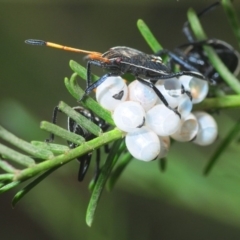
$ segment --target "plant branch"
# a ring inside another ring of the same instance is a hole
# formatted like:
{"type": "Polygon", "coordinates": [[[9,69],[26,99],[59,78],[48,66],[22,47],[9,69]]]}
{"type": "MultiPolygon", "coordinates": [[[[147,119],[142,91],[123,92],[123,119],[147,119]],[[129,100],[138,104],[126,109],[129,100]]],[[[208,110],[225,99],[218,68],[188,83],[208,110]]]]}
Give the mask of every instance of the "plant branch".
{"type": "Polygon", "coordinates": [[[11,133],[1,126],[0,127],[0,138],[1,138],[7,142],[8,142],[15,146],[24,151],[30,155],[41,159],[47,159],[53,157],[53,153],[45,149],[41,149],[36,147],[29,143],[17,137],[13,134],[11,133]]]}
{"type": "Polygon", "coordinates": [[[215,98],[206,98],[205,100],[198,104],[194,105],[194,110],[204,110],[217,109],[232,108],[236,107],[240,107],[240,96],[238,95],[226,95],[224,96],[223,96],[215,98]]]}
{"type": "Polygon", "coordinates": [[[31,141],[31,144],[37,147],[46,149],[50,151],[55,155],[63,154],[64,153],[68,151],[69,151],[70,148],[67,146],[53,143],[45,142],[35,141],[31,141]]]}
{"type": "Polygon", "coordinates": [[[35,165],[35,161],[31,158],[10,148],[5,146],[1,144],[0,145],[0,154],[2,154],[6,159],[11,160],[15,162],[20,164],[21,165],[28,167],[35,165]]]}
{"type": "Polygon", "coordinates": [[[87,130],[96,136],[100,136],[102,133],[102,129],[94,123],[82,115],[77,112],[72,108],[65,103],[61,101],[58,106],[60,110],[66,114],[67,116],[71,118],[78,124],[83,128],[87,130]]]}
{"type": "Polygon", "coordinates": [[[38,164],[33,167],[22,170],[22,171],[15,175],[13,181],[22,180],[24,180],[32,177],[54,167],[61,165],[70,161],[90,151],[110,142],[118,139],[122,137],[122,133],[119,129],[115,129],[108,132],[102,134],[101,136],[89,141],[84,143],[78,147],[70,150],[64,154],[59,155],[51,159],[38,164]]]}
{"type": "Polygon", "coordinates": [[[109,154],[105,163],[101,171],[97,181],[95,185],[89,202],[86,215],[86,222],[88,226],[91,226],[93,222],[96,209],[101,195],[107,180],[110,174],[113,167],[118,159],[120,154],[121,154],[121,151],[118,151],[118,150],[122,144],[122,140],[117,140],[119,141],[115,141],[112,147],[110,154],[109,154]]]}
{"type": "Polygon", "coordinates": [[[79,145],[85,141],[85,140],[82,136],[78,135],[60,127],[55,124],[46,121],[42,121],[40,124],[40,128],[46,131],[53,133],[53,134],[69,141],[75,143],[79,145]]]}
{"type": "MultiPolygon", "coordinates": [[[[105,109],[100,105],[93,99],[89,96],[85,96],[83,100],[81,103],[82,106],[87,108],[94,112],[97,115],[108,123],[113,126],[115,126],[114,122],[109,111],[105,109]]],[[[67,78],[64,79],[65,85],[69,92],[75,99],[79,100],[85,93],[83,89],[78,85],[76,79],[78,75],[79,74],[75,73],[71,76],[70,80],[67,78]]],[[[72,59],[70,62],[70,66],[74,66],[73,69],[77,71],[78,69],[79,68],[83,69],[84,68],[86,72],[86,69],[74,61],[72,59]]]]}

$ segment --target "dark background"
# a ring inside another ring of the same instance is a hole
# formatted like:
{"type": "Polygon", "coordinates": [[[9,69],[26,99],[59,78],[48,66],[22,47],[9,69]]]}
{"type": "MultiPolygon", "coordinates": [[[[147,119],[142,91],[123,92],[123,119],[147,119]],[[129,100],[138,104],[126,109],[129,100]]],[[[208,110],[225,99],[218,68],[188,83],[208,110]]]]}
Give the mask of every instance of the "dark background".
{"type": "MultiPolygon", "coordinates": [[[[236,141],[229,147],[229,151],[225,152],[209,177],[202,177],[202,170],[215,149],[239,117],[239,110],[225,110],[215,117],[219,125],[219,140],[210,147],[198,147],[190,143],[174,145],[169,154],[167,173],[159,173],[158,162],[153,162],[148,164],[135,161],[130,164],[112,193],[104,192],[98,208],[96,218],[92,228],[88,228],[84,222],[86,209],[90,194],[87,188],[93,169],[89,171],[87,178],[81,184],[76,181],[78,164],[74,161],[55,172],[25,197],[13,211],[10,207],[11,199],[16,189],[2,195],[0,199],[0,239],[9,239],[135,239],[240,239],[240,212],[239,145],[236,141]]],[[[61,99],[74,107],[77,103],[65,89],[63,78],[72,74],[68,65],[70,58],[84,64],[82,55],[41,47],[35,47],[24,44],[25,39],[36,38],[84,49],[104,52],[114,46],[129,46],[150,54],[152,52],[141,36],[136,26],[136,21],[140,18],[145,21],[161,44],[169,50],[186,41],[181,29],[186,17],[187,8],[192,7],[198,11],[209,5],[213,1],[160,1],[65,1],[0,1],[0,124],[26,140],[44,140],[48,135],[39,129],[39,121],[50,120],[53,108],[61,99]]],[[[231,31],[223,10],[219,7],[201,20],[209,37],[219,38],[237,47],[237,43],[231,31]]],[[[234,5],[238,14],[240,7],[239,2],[235,0],[234,5]]],[[[97,74],[102,74],[102,70],[96,70],[97,74]]]]}

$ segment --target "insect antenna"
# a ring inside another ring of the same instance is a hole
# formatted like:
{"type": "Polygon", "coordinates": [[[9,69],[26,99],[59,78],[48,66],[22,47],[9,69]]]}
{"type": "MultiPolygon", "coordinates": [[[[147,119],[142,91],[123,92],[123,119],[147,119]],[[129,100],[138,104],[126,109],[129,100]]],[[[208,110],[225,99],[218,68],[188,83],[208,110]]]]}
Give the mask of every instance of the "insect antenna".
{"type": "Polygon", "coordinates": [[[94,60],[96,60],[104,62],[108,62],[110,61],[106,58],[103,58],[102,55],[102,53],[91,51],[84,50],[70,47],[54,43],[46,41],[34,39],[27,39],[29,40],[25,40],[25,43],[30,45],[45,46],[46,46],[63,50],[68,51],[85,54],[88,54],[87,58],[94,60]]]}

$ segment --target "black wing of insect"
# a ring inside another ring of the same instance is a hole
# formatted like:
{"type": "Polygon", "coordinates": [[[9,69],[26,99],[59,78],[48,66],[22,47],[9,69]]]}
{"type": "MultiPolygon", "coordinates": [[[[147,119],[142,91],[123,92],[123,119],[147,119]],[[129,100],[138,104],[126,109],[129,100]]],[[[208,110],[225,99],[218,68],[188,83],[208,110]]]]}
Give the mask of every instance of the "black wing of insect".
{"type": "Polygon", "coordinates": [[[28,44],[37,45],[43,45],[56,48],[87,54],[87,87],[84,94],[88,94],[94,89],[104,82],[108,77],[113,76],[120,76],[126,73],[129,73],[136,77],[136,79],[154,90],[157,95],[167,107],[174,111],[176,114],[180,115],[176,110],[171,108],[166,100],[163,95],[155,86],[156,81],[161,80],[169,79],[175,77],[179,77],[185,75],[192,76],[206,81],[215,82],[196,71],[184,71],[173,73],[167,66],[163,64],[161,58],[153,55],[146,54],[138,50],[132,48],[120,46],[111,48],[106,52],[102,54],[101,53],[72,48],[53,43],[40,40],[35,40],[32,39],[24,41],[28,44]],[[91,78],[91,66],[94,65],[100,67],[107,70],[109,72],[96,81],[97,82],[92,83],[91,78]]]}
{"type": "MultiPolygon", "coordinates": [[[[188,42],[179,46],[172,52],[165,49],[156,54],[161,56],[166,54],[170,57],[169,66],[172,70],[175,62],[177,63],[182,71],[198,71],[206,77],[214,80],[218,83],[223,82],[221,78],[209,61],[204,51],[203,46],[206,45],[211,46],[215,50],[219,57],[229,70],[231,72],[236,76],[239,74],[240,68],[240,56],[239,52],[234,49],[231,45],[221,40],[217,39],[209,39],[201,41],[197,41],[194,37],[190,29],[189,22],[185,21],[183,28],[183,32],[187,38],[188,42]]],[[[198,13],[198,17],[201,17],[208,13],[216,7],[222,3],[219,0],[208,7],[204,9],[198,13]]]]}
{"type": "MultiPolygon", "coordinates": [[[[94,123],[100,127],[104,132],[109,126],[104,120],[100,118],[95,115],[90,111],[80,106],[79,106],[72,108],[80,114],[87,118],[94,123]]],[[[78,124],[72,119],[69,116],[68,121],[68,130],[71,132],[75,133],[84,137],[86,141],[88,141],[94,138],[95,136],[84,128],[78,124]]],[[[83,181],[89,167],[91,161],[92,155],[93,152],[90,152],[77,158],[80,164],[78,175],[78,179],[79,181],[83,181]]],[[[100,172],[100,149],[96,149],[96,167],[94,177],[94,182],[95,180],[96,182],[100,172]]],[[[55,125],[57,121],[57,117],[59,110],[58,106],[54,108],[52,121],[55,125]]],[[[74,148],[78,146],[78,145],[71,142],[67,142],[70,148],[74,148]]],[[[51,143],[54,139],[54,134],[51,134],[49,139],[46,140],[51,143]]],[[[108,146],[106,144],[105,147],[105,152],[109,151],[108,150],[108,146]]]]}

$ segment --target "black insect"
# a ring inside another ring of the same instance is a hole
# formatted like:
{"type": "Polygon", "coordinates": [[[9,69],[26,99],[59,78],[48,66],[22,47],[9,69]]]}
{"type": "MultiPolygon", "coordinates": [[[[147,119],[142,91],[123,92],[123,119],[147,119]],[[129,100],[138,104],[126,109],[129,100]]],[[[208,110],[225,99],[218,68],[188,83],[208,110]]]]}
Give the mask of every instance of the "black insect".
{"type": "Polygon", "coordinates": [[[96,88],[110,76],[120,76],[126,73],[129,73],[135,76],[137,80],[146,85],[152,88],[165,105],[176,113],[180,116],[177,110],[171,108],[166,100],[160,91],[154,85],[158,80],[163,79],[167,79],[175,77],[179,77],[185,75],[191,76],[214,83],[211,79],[207,78],[196,70],[194,71],[184,71],[173,73],[167,66],[162,63],[162,59],[160,57],[146,54],[138,50],[127,47],[120,46],[111,48],[106,52],[102,54],[97,52],[87,51],[84,50],[71,48],[53,43],[40,40],[35,40],[32,39],[24,41],[28,44],[37,45],[43,45],[56,48],[87,54],[87,87],[84,94],[89,94],[92,90],[96,88]],[[91,78],[91,66],[93,65],[98,66],[107,70],[109,72],[103,76],[99,79],[96,82],[92,83],[91,78]]]}
{"type": "MultiPolygon", "coordinates": [[[[88,119],[97,125],[104,131],[106,131],[109,127],[109,125],[102,119],[98,117],[92,112],[80,106],[76,106],[78,107],[73,107],[74,110],[88,119]]],[[[95,136],[90,132],[78,124],[72,119],[68,116],[68,130],[71,132],[75,133],[84,137],[86,141],[92,140],[95,136]]],[[[78,181],[83,181],[84,178],[86,174],[90,164],[92,155],[93,152],[88,153],[77,158],[77,159],[80,163],[80,165],[78,175],[78,181]]],[[[96,167],[94,177],[94,181],[96,182],[100,172],[100,148],[96,149],[96,167]]],[[[53,114],[52,121],[55,125],[57,121],[57,116],[60,111],[57,105],[54,109],[53,114]]],[[[77,144],[71,142],[67,142],[70,148],[74,148],[78,146],[77,144]]],[[[45,140],[48,142],[53,142],[55,137],[54,134],[51,134],[49,139],[45,140]]],[[[108,146],[106,144],[105,147],[105,152],[109,151],[108,150],[108,146]]]]}
{"type": "MultiPolygon", "coordinates": [[[[209,61],[204,51],[203,46],[206,45],[211,46],[215,51],[219,57],[229,70],[231,72],[236,76],[237,76],[240,70],[240,56],[239,52],[234,49],[231,45],[221,40],[217,39],[209,39],[201,41],[197,41],[194,37],[190,29],[189,22],[185,21],[183,28],[183,32],[186,37],[188,42],[179,46],[172,52],[165,49],[161,51],[156,54],[161,56],[167,54],[170,58],[169,65],[172,70],[175,64],[179,64],[181,71],[198,71],[206,77],[214,80],[218,83],[224,82],[218,72],[214,68],[209,61]]],[[[221,3],[218,1],[198,13],[198,17],[201,17],[207,13],[212,10],[221,3]]]]}

